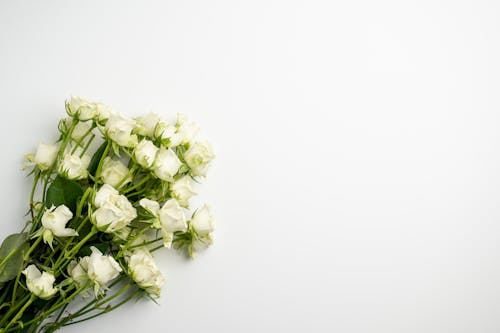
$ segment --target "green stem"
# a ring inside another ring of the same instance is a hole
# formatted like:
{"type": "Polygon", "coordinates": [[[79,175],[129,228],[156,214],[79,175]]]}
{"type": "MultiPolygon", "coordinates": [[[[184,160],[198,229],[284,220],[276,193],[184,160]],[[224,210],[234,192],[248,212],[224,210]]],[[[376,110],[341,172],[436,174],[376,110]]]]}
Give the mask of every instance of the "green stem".
{"type": "Polygon", "coordinates": [[[34,197],[37,185],[40,178],[40,171],[36,171],[35,173],[34,180],[30,195],[30,212],[33,222],[34,220],[34,197]]]}
{"type": "Polygon", "coordinates": [[[147,174],[149,175],[144,176],[139,182],[123,191],[123,194],[129,193],[131,191],[141,186],[145,183],[151,178],[151,174],[147,174]]]}
{"type": "Polygon", "coordinates": [[[30,299],[29,299],[19,311],[13,319],[9,322],[5,328],[5,330],[6,330],[22,316],[24,312],[31,304],[35,299],[36,297],[35,295],[31,295],[30,299]]]}
{"type": "Polygon", "coordinates": [[[92,193],[93,189],[92,187],[88,187],[81,198],[76,210],[75,219],[79,218],[83,209],[83,207],[88,196],[92,193]]]}
{"type": "Polygon", "coordinates": [[[106,309],[96,314],[82,319],[77,321],[73,321],[65,324],[62,326],[67,326],[86,321],[87,320],[97,317],[101,315],[112,311],[136,297],[141,291],[142,290],[138,289],[132,294],[128,297],[119,303],[114,306],[105,308],[106,309]]]}
{"type": "Polygon", "coordinates": [[[80,158],[82,158],[85,154],[90,146],[90,145],[93,141],[95,137],[95,134],[92,134],[91,138],[88,141],[83,150],[80,154],[80,158]]]}
{"type": "Polygon", "coordinates": [[[34,249],[36,248],[42,239],[42,236],[38,236],[38,238],[36,240],[26,253],[25,253],[24,258],[25,262],[29,257],[29,256],[34,249]]]}
{"type": "Polygon", "coordinates": [[[6,323],[10,315],[14,313],[23,303],[27,301],[27,300],[30,296],[30,294],[28,294],[18,302],[16,304],[12,304],[12,305],[8,312],[4,315],[0,321],[0,328],[6,323]]]}

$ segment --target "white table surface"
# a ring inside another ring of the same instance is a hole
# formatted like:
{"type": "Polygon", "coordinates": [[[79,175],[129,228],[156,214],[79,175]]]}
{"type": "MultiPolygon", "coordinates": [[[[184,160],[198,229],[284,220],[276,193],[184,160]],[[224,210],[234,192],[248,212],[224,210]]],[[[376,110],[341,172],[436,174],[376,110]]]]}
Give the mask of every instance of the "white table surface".
{"type": "Polygon", "coordinates": [[[23,154],[35,149],[37,142],[54,139],[57,120],[64,115],[63,100],[73,94],[101,100],[130,115],[153,111],[170,117],[182,111],[202,125],[201,137],[212,141],[217,157],[197,203],[212,203],[218,222],[215,245],[193,262],[168,252],[157,257],[168,280],[159,306],[146,302],[130,304],[115,313],[61,330],[65,333],[84,332],[234,332],[449,333],[467,332],[498,333],[500,324],[500,3],[482,0],[466,1],[367,1],[238,1],[0,1],[0,129],[2,186],[0,192],[2,205],[1,238],[21,228],[28,201],[29,181],[20,168],[23,154]]]}

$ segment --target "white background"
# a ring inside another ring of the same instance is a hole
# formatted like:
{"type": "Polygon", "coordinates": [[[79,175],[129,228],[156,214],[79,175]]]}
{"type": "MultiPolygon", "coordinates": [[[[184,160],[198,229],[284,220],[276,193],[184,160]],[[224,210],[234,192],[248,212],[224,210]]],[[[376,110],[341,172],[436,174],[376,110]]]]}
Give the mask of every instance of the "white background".
{"type": "Polygon", "coordinates": [[[57,120],[64,115],[63,100],[72,94],[98,99],[131,116],[153,110],[167,117],[183,111],[202,125],[201,138],[211,140],[218,157],[201,189],[201,201],[213,204],[218,224],[215,245],[193,262],[168,252],[157,257],[168,280],[159,306],[146,302],[128,305],[117,312],[86,323],[69,327],[60,332],[199,332],[458,332],[500,332],[500,99],[500,9],[497,1],[307,1],[237,0],[215,1],[16,1],[0,1],[0,6],[0,139],[2,150],[0,201],[2,205],[1,238],[22,228],[30,181],[20,169],[23,153],[34,150],[38,142],[54,140],[57,120]]]}

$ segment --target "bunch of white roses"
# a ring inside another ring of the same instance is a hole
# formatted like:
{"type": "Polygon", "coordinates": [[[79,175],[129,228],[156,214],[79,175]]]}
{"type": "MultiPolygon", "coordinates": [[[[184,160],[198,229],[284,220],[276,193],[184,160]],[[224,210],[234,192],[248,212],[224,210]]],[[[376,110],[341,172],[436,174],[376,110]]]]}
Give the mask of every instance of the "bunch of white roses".
{"type": "Polygon", "coordinates": [[[169,123],[153,112],[134,119],[112,110],[106,105],[72,96],[65,104],[68,117],[59,122],[60,139],[57,144],[40,143],[35,153],[26,155],[25,167],[30,168],[34,179],[30,200],[30,219],[23,232],[8,236],[0,247],[0,333],[13,332],[52,332],[63,326],[89,319],[110,311],[132,299],[144,296],[158,298],[165,280],[154,259],[153,252],[162,248],[174,248],[185,252],[192,258],[199,251],[211,245],[215,222],[209,205],[204,205],[190,214],[189,200],[196,194],[194,184],[205,177],[210,163],[215,156],[209,143],[194,140],[200,127],[179,114],[176,123],[169,123]],[[70,313],[65,311],[69,304],[79,295],[84,297],[80,308],[70,313]]]}

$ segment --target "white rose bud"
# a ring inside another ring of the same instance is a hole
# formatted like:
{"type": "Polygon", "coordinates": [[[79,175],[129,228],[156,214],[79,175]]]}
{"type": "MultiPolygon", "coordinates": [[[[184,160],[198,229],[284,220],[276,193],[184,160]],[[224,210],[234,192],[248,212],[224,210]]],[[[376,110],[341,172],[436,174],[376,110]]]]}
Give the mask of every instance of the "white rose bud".
{"type": "Polygon", "coordinates": [[[34,265],[30,265],[22,272],[26,277],[26,284],[28,288],[33,294],[42,299],[48,299],[57,293],[57,289],[53,287],[55,280],[55,276],[47,272],[42,272],[34,265]]]}
{"type": "Polygon", "coordinates": [[[138,163],[146,169],[150,169],[153,165],[159,148],[154,145],[152,141],[144,139],[135,147],[134,154],[138,163]]]}
{"type": "Polygon", "coordinates": [[[180,206],[178,202],[174,199],[169,199],[162,207],[159,212],[159,218],[161,226],[164,242],[164,247],[170,247],[173,239],[173,233],[177,231],[187,231],[187,225],[185,215],[180,206]]]}
{"type": "Polygon", "coordinates": [[[68,115],[73,116],[71,117],[76,117],[80,120],[84,121],[92,119],[97,116],[97,111],[96,104],[80,97],[71,97],[66,103],[66,108],[68,115]]]}
{"type": "Polygon", "coordinates": [[[149,137],[153,137],[155,133],[155,130],[156,126],[160,120],[160,116],[155,113],[152,112],[147,114],[140,117],[136,118],[136,127],[135,132],[143,136],[149,137]]]}
{"type": "Polygon", "coordinates": [[[170,149],[171,148],[166,149],[162,147],[159,150],[153,165],[153,171],[156,176],[161,179],[165,181],[173,181],[173,177],[178,171],[182,163],[181,162],[175,152],[170,149]]]}
{"type": "Polygon", "coordinates": [[[190,167],[192,176],[205,176],[208,169],[209,163],[216,157],[209,143],[207,142],[195,142],[184,154],[184,158],[187,164],[190,167]]]}
{"type": "Polygon", "coordinates": [[[173,125],[169,124],[164,121],[160,121],[157,125],[155,129],[155,137],[161,139],[163,144],[169,147],[175,147],[182,143],[182,135],[177,132],[177,128],[173,125]]]}
{"type": "Polygon", "coordinates": [[[179,113],[178,116],[177,125],[176,123],[177,129],[177,133],[180,135],[182,144],[190,142],[191,140],[194,136],[199,130],[199,126],[197,123],[193,122],[189,122],[186,116],[186,115],[179,113]]]}
{"type": "Polygon", "coordinates": [[[190,176],[184,176],[177,180],[172,184],[171,188],[172,196],[184,207],[188,207],[189,199],[196,194],[192,186],[192,180],[190,176]]]}
{"type": "Polygon", "coordinates": [[[76,180],[87,178],[88,174],[87,169],[91,160],[89,156],[85,155],[81,158],[77,155],[66,154],[61,162],[59,166],[59,173],[69,179],[76,180]]]}
{"type": "Polygon", "coordinates": [[[116,161],[109,157],[105,157],[102,168],[101,178],[105,184],[109,184],[115,188],[120,184],[120,187],[132,181],[131,175],[128,175],[129,169],[121,162],[116,160],[116,161]]]}
{"type": "Polygon", "coordinates": [[[96,194],[94,201],[94,205],[98,207],[92,214],[92,221],[101,232],[112,233],[128,226],[132,220],[134,220],[137,216],[137,212],[136,210],[124,195],[119,195],[117,191],[109,185],[105,183],[96,194]]]}
{"type": "Polygon", "coordinates": [[[94,203],[97,208],[101,207],[104,203],[109,201],[111,196],[114,195],[119,195],[119,193],[115,188],[108,184],[104,184],[96,193],[94,200],[94,203]]]}
{"type": "Polygon", "coordinates": [[[100,103],[96,103],[97,117],[96,117],[98,121],[102,123],[103,122],[108,120],[113,113],[113,112],[110,107],[104,104],[100,103]]]}
{"type": "Polygon", "coordinates": [[[214,223],[214,219],[211,210],[210,206],[204,205],[201,209],[197,210],[193,216],[190,223],[191,227],[195,230],[198,235],[203,236],[209,234],[213,232],[215,228],[214,223]]]}
{"type": "Polygon", "coordinates": [[[44,212],[41,220],[43,228],[43,236],[44,242],[49,244],[52,247],[53,236],[64,237],[77,236],[78,234],[75,230],[70,228],[66,228],[66,224],[70,221],[73,216],[72,212],[65,205],[61,205],[57,207],[53,206],[44,212]]]}
{"type": "Polygon", "coordinates": [[[59,149],[58,146],[48,144],[40,143],[35,154],[26,154],[26,159],[30,162],[25,165],[27,167],[31,165],[36,165],[41,171],[45,171],[49,169],[53,165],[56,160],[59,149]]]}
{"type": "MultiPolygon", "coordinates": [[[[78,141],[82,139],[88,132],[91,128],[91,127],[88,123],[84,122],[78,122],[75,126],[72,132],[71,136],[73,140],[78,141]]],[[[70,121],[71,123],[71,119],[67,119],[70,121]]]]}
{"type": "Polygon", "coordinates": [[[116,113],[111,115],[108,120],[105,126],[105,131],[108,137],[119,145],[125,147],[136,147],[138,139],[136,135],[131,133],[134,128],[136,124],[134,120],[125,116],[120,113],[116,113]]]}
{"type": "Polygon", "coordinates": [[[159,297],[161,290],[165,280],[162,274],[156,264],[153,257],[149,251],[142,249],[140,249],[133,252],[127,259],[129,269],[129,273],[132,278],[137,284],[140,287],[153,296],[159,297]]]}
{"type": "Polygon", "coordinates": [[[72,260],[68,266],[68,273],[78,287],[82,287],[88,284],[89,280],[88,273],[89,262],[90,256],[86,256],[82,258],[78,261],[72,260]]]}
{"type": "Polygon", "coordinates": [[[92,246],[91,249],[92,252],[89,258],[88,263],[88,269],[87,273],[90,280],[91,280],[95,283],[97,288],[100,287],[105,287],[106,283],[115,278],[122,272],[122,269],[118,263],[113,257],[108,255],[104,255],[96,248],[92,246]]]}
{"type": "Polygon", "coordinates": [[[153,200],[147,199],[148,198],[144,198],[139,201],[139,205],[149,212],[151,215],[156,216],[158,215],[160,208],[160,207],[159,203],[153,200]]]}

